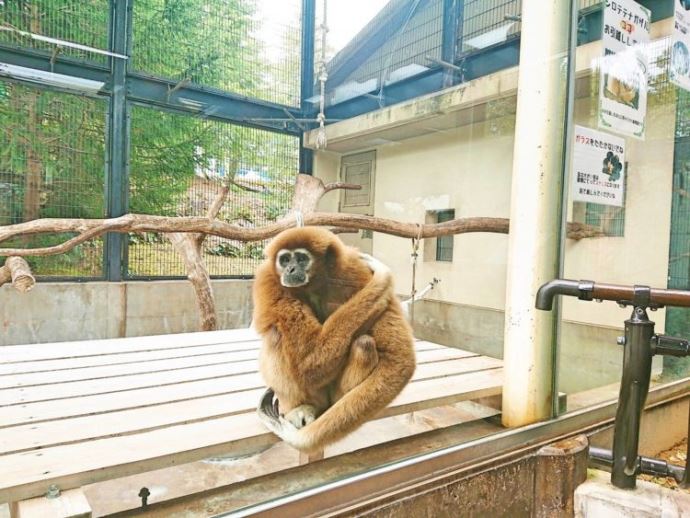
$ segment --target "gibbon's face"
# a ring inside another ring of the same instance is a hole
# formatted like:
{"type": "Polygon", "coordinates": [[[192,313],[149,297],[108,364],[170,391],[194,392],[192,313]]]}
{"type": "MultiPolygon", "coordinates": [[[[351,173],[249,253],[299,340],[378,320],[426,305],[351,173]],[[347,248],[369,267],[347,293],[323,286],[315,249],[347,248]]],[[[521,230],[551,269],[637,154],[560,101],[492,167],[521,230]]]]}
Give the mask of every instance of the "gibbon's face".
{"type": "Polygon", "coordinates": [[[295,288],[304,286],[309,283],[311,270],[314,263],[313,255],[307,250],[303,248],[291,249],[281,249],[276,256],[276,270],[280,276],[281,283],[284,287],[295,288]]]}

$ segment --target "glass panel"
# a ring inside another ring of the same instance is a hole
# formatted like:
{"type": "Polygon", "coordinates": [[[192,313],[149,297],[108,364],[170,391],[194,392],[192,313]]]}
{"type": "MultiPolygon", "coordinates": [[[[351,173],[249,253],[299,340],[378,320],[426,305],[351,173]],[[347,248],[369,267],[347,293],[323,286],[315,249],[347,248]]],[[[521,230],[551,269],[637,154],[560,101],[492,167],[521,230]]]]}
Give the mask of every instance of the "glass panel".
{"type": "MultiPolygon", "coordinates": [[[[584,47],[579,48],[577,92],[574,122],[594,136],[590,143],[592,161],[577,155],[578,142],[574,141],[574,154],[568,208],[570,221],[586,224],[596,236],[566,240],[564,278],[587,279],[605,283],[690,289],[690,278],[687,257],[690,253],[687,228],[687,198],[684,194],[688,160],[687,132],[689,115],[687,92],[671,83],[668,70],[679,66],[670,60],[672,50],[673,12],[666,4],[643,2],[651,11],[651,37],[649,43],[640,47],[648,84],[646,91],[643,82],[638,91],[623,83],[617,83],[616,74],[638,70],[623,51],[609,55],[603,62],[601,46],[589,53],[584,47]],[[599,187],[604,186],[598,198],[605,200],[604,190],[615,183],[621,196],[615,200],[593,202],[580,198],[581,191],[574,178],[586,169],[599,187]],[[639,116],[643,135],[630,136],[630,122],[639,116]],[[624,114],[628,119],[612,119],[611,112],[624,114]],[[646,110],[638,110],[646,92],[646,110]]],[[[623,335],[623,323],[631,314],[631,307],[621,308],[611,302],[583,302],[567,297],[563,301],[560,347],[559,390],[567,395],[567,408],[571,410],[617,397],[622,368],[623,347],[617,344],[617,337],[623,335]]],[[[648,313],[656,332],[689,338],[688,310],[671,307],[648,313]]],[[[656,355],[652,364],[652,386],[690,375],[688,360],[656,355]]]]}
{"type": "MultiPolygon", "coordinates": [[[[131,128],[132,140],[130,186],[130,211],[137,213],[177,216],[205,216],[223,183],[235,179],[219,217],[221,220],[251,228],[265,225],[285,214],[290,206],[298,162],[298,139],[294,137],[192,117],[165,113],[146,108],[133,107],[131,128]]],[[[168,240],[158,233],[130,234],[128,269],[130,277],[186,276],[183,262],[168,240]]],[[[204,241],[203,252],[209,273],[214,276],[251,276],[262,257],[263,243],[233,241],[210,236],[204,241]]]]}
{"type": "MultiPolygon", "coordinates": [[[[106,102],[62,93],[57,93],[0,81],[0,198],[0,226],[43,218],[99,218],[105,216],[104,179],[106,102]]],[[[102,239],[95,239],[79,246],[66,254],[27,258],[36,276],[97,277],[102,275],[102,239]]],[[[2,246],[43,247],[61,243],[71,235],[47,235],[6,241],[2,246]]]]}

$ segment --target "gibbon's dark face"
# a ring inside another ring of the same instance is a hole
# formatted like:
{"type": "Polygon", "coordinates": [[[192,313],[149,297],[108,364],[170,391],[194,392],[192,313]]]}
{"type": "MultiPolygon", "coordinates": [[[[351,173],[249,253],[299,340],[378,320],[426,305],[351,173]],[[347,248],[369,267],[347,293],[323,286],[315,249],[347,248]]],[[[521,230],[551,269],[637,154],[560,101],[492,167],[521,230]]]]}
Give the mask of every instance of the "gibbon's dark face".
{"type": "Polygon", "coordinates": [[[307,250],[303,248],[298,248],[293,250],[285,249],[281,249],[276,256],[276,270],[280,276],[281,283],[284,287],[293,288],[301,287],[307,285],[310,280],[310,273],[314,262],[312,254],[307,250]]]}

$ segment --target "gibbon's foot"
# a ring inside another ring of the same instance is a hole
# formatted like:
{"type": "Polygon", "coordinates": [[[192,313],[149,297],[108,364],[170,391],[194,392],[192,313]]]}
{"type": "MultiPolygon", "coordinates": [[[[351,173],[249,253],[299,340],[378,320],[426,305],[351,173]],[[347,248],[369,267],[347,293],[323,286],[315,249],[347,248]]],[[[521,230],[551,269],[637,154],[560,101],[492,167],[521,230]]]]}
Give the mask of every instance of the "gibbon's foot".
{"type": "Polygon", "coordinates": [[[278,413],[278,406],[274,401],[275,394],[273,390],[269,388],[264,394],[257,409],[257,414],[264,425],[272,432],[289,444],[297,449],[304,450],[306,445],[301,443],[299,439],[300,431],[294,424],[287,420],[278,413]]]}
{"type": "Polygon", "coordinates": [[[306,405],[301,405],[293,409],[284,416],[284,419],[290,422],[298,429],[303,427],[309,424],[315,420],[317,416],[317,411],[315,407],[311,405],[305,404],[306,405]]]}
{"type": "Polygon", "coordinates": [[[377,259],[370,255],[364,253],[360,253],[359,256],[367,265],[374,274],[388,274],[390,271],[389,267],[377,259]]]}

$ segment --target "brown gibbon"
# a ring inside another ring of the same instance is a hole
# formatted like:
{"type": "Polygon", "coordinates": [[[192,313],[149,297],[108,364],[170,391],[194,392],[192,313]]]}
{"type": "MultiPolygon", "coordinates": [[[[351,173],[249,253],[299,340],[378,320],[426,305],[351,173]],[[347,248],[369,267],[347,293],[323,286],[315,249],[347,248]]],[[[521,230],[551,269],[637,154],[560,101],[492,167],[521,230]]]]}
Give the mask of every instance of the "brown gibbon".
{"type": "Polygon", "coordinates": [[[391,273],[386,266],[373,258],[345,245],[330,231],[315,227],[288,229],[275,237],[266,250],[266,260],[257,270],[254,286],[254,326],[263,339],[259,363],[262,376],[269,387],[258,409],[259,416],[270,430],[297,449],[308,452],[319,449],[351,432],[388,405],[406,385],[416,368],[412,330],[405,318],[393,290],[391,273]]]}

